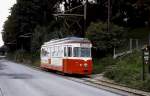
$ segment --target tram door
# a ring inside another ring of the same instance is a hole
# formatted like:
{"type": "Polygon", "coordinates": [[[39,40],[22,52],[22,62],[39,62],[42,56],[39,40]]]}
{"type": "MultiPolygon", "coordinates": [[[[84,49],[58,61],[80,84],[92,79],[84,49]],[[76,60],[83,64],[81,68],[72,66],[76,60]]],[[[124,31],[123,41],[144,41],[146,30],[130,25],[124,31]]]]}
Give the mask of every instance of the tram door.
{"type": "Polygon", "coordinates": [[[64,56],[63,65],[64,69],[63,67],[64,72],[68,73],[69,67],[71,64],[70,60],[72,56],[72,46],[67,46],[69,45],[65,46],[64,47],[64,56]]]}
{"type": "Polygon", "coordinates": [[[62,60],[63,50],[61,46],[53,46],[52,51],[51,64],[52,66],[56,66],[54,67],[58,69],[56,70],[62,71],[62,67],[63,67],[62,63],[63,61],[62,60]]]}

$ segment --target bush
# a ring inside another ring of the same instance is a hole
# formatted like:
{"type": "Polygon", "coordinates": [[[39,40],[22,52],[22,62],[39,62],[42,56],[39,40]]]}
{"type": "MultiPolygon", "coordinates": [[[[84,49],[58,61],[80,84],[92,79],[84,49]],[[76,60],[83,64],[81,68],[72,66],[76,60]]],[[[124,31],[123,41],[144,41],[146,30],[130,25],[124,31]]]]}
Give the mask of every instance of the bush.
{"type": "Polygon", "coordinates": [[[109,50],[115,47],[122,45],[125,39],[126,34],[124,28],[122,27],[120,27],[114,24],[111,24],[110,28],[111,32],[107,32],[108,28],[107,27],[107,23],[99,22],[95,22],[97,23],[91,23],[91,24],[88,28],[88,30],[86,34],[86,37],[90,39],[92,42],[94,47],[99,49],[102,50],[106,50],[110,52],[109,50]]]}
{"type": "Polygon", "coordinates": [[[24,50],[17,50],[19,51],[9,53],[7,54],[7,58],[16,62],[21,63],[28,64],[32,66],[39,66],[40,64],[40,52],[30,52],[32,53],[27,52],[24,50]]]}
{"type": "Polygon", "coordinates": [[[109,56],[107,57],[106,57],[99,59],[95,58],[93,61],[94,65],[93,63],[93,71],[94,69],[93,73],[95,74],[99,73],[104,72],[107,67],[107,66],[112,65],[114,65],[116,61],[111,57],[109,56]]]}
{"type": "MultiPolygon", "coordinates": [[[[139,52],[135,51],[134,53],[118,59],[115,65],[111,66],[109,66],[109,67],[105,72],[104,76],[115,81],[115,82],[119,82],[118,83],[126,85],[132,88],[140,89],[141,91],[141,89],[146,91],[150,91],[150,81],[149,74],[146,74],[147,76],[146,80],[144,81],[141,80],[142,74],[141,76],[142,68],[142,56],[141,52],[139,52]]],[[[147,73],[147,70],[146,71],[147,73]]]]}

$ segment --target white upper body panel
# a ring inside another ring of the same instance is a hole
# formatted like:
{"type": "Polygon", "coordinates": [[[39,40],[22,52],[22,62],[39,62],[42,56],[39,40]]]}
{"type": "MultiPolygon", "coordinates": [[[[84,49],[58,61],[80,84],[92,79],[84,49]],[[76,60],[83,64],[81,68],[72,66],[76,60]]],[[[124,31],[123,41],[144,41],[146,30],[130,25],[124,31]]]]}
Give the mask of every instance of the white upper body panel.
{"type": "MultiPolygon", "coordinates": [[[[72,52],[72,56],[67,56],[70,57],[74,57],[74,52],[73,52],[75,47],[82,48],[87,48],[91,49],[92,45],[90,41],[89,40],[85,38],[69,37],[67,38],[59,39],[48,41],[50,42],[45,42],[43,46],[42,44],[41,51],[41,58],[47,57],[50,58],[54,57],[58,58],[59,57],[63,57],[61,58],[68,57],[64,55],[65,51],[65,48],[71,47],[72,52]]],[[[68,54],[68,51],[66,48],[67,52],[68,54]]]]}

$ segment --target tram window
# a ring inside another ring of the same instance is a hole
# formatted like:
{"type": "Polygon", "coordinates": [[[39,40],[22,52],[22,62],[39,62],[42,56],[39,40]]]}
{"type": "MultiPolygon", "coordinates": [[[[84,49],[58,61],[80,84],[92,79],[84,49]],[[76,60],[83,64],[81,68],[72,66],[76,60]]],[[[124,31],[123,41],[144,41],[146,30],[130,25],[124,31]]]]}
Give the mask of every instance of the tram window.
{"type": "Polygon", "coordinates": [[[60,57],[61,56],[60,51],[60,46],[58,46],[58,57],[60,57]]]}
{"type": "Polygon", "coordinates": [[[54,45],[53,56],[54,57],[55,57],[56,51],[56,47],[54,45]]]}
{"type": "Polygon", "coordinates": [[[52,57],[54,57],[55,51],[52,52],[52,57]]]}
{"type": "Polygon", "coordinates": [[[90,57],[91,53],[91,49],[89,48],[81,48],[81,57],[90,57]]]}
{"type": "Polygon", "coordinates": [[[44,56],[44,49],[41,49],[41,56],[44,56]]]}
{"type": "Polygon", "coordinates": [[[49,56],[51,57],[52,52],[51,49],[53,48],[49,48],[49,56]]]}
{"type": "Polygon", "coordinates": [[[49,55],[48,54],[47,48],[44,53],[45,56],[49,55]]]}
{"type": "Polygon", "coordinates": [[[60,45],[58,51],[58,56],[61,57],[62,57],[62,53],[60,45]]]}
{"type": "Polygon", "coordinates": [[[48,52],[44,49],[42,49],[41,52],[41,56],[47,56],[48,54],[48,52]]]}
{"type": "Polygon", "coordinates": [[[73,50],[74,54],[74,57],[79,57],[79,51],[80,51],[79,47],[75,47],[73,50]]]}
{"type": "Polygon", "coordinates": [[[57,58],[59,54],[58,49],[58,45],[56,48],[56,56],[57,58]]]}
{"type": "Polygon", "coordinates": [[[68,57],[72,57],[72,47],[67,47],[68,51],[68,57]]]}
{"type": "Polygon", "coordinates": [[[56,56],[55,55],[55,50],[53,46],[52,51],[52,57],[56,56]]]}
{"type": "Polygon", "coordinates": [[[64,46],[64,56],[67,56],[66,46],[65,48],[64,46]]]}

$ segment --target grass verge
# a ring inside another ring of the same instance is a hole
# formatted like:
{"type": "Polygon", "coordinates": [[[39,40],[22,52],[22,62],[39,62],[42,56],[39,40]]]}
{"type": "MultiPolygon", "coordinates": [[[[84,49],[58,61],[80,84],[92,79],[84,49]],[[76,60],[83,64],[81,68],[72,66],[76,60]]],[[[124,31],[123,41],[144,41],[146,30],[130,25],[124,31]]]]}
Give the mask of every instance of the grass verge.
{"type": "Polygon", "coordinates": [[[96,74],[104,72],[107,68],[108,66],[113,65],[116,63],[116,60],[113,59],[112,56],[107,56],[109,57],[100,58],[102,59],[94,58],[93,61],[93,74],[96,74]]]}
{"type": "Polygon", "coordinates": [[[104,76],[108,78],[113,80],[118,83],[123,84],[129,87],[142,90],[146,91],[150,91],[150,74],[148,74],[148,65],[145,66],[146,70],[146,80],[144,81],[141,80],[142,76],[142,53],[137,51],[132,54],[128,55],[124,57],[119,58],[116,62],[117,63],[113,65],[108,67],[106,71],[105,69],[105,73],[104,76]]]}
{"type": "Polygon", "coordinates": [[[31,66],[34,66],[39,67],[40,65],[40,52],[31,52],[29,53],[23,50],[17,50],[19,51],[8,53],[7,55],[7,59],[20,63],[27,64],[31,66]]]}

